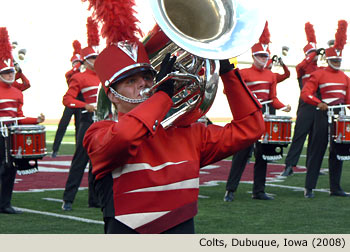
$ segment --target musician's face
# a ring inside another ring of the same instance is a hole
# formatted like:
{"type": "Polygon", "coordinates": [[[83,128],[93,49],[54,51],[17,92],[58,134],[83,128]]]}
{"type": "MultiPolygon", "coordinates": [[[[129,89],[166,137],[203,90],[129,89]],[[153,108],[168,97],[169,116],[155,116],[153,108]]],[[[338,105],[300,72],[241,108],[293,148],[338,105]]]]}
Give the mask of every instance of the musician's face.
{"type": "Polygon", "coordinates": [[[268,60],[269,56],[268,54],[256,54],[253,56],[254,64],[256,67],[261,69],[265,67],[268,60]]]}
{"type": "MultiPolygon", "coordinates": [[[[115,90],[120,94],[126,97],[133,99],[140,99],[142,98],[140,94],[141,90],[152,87],[153,83],[153,76],[151,72],[141,72],[133,75],[123,80],[116,85],[115,90]]],[[[113,102],[117,105],[118,111],[125,113],[129,112],[132,109],[138,105],[139,103],[134,104],[123,101],[117,98],[115,98],[116,100],[111,101],[113,102]]]]}
{"type": "Polygon", "coordinates": [[[15,73],[14,71],[10,72],[5,72],[0,74],[1,78],[7,82],[7,84],[11,84],[14,81],[15,73]]]}
{"type": "Polygon", "coordinates": [[[84,65],[89,69],[93,71],[94,71],[94,64],[97,56],[93,56],[88,58],[84,61],[84,65]]]}
{"type": "Polygon", "coordinates": [[[335,69],[339,69],[341,65],[342,60],[340,59],[330,59],[329,62],[335,69]]]}

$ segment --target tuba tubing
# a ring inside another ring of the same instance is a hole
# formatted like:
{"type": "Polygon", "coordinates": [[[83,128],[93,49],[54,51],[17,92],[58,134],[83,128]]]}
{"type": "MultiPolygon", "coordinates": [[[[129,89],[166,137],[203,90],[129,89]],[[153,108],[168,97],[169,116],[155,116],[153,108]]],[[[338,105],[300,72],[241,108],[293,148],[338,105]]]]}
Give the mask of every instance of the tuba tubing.
{"type": "Polygon", "coordinates": [[[174,65],[174,71],[162,80],[143,92],[144,96],[150,97],[158,86],[170,78],[175,80],[174,87],[173,106],[166,117],[162,122],[162,126],[166,128],[171,125],[184,126],[191,124],[206,114],[215,99],[219,78],[219,60],[235,57],[250,49],[253,44],[258,40],[264,28],[265,20],[262,16],[259,1],[255,0],[246,1],[240,0],[149,0],[156,24],[143,40],[147,53],[154,68],[158,69],[167,52],[178,57],[174,65]]]}

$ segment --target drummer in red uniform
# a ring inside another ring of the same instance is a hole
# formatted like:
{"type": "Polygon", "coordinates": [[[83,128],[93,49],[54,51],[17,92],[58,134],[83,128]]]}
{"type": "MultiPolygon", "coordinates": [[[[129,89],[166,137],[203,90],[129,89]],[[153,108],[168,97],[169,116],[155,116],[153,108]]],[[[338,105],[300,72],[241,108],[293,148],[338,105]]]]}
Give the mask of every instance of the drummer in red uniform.
{"type": "MultiPolygon", "coordinates": [[[[269,58],[270,51],[269,53],[268,43],[270,42],[270,34],[266,23],[265,28],[259,40],[252,48],[253,65],[249,68],[240,70],[240,73],[243,79],[253,94],[255,94],[259,101],[263,102],[268,100],[272,100],[272,106],[277,109],[284,108],[284,111],[289,112],[291,108],[290,105],[285,106],[284,104],[279,101],[276,95],[276,87],[277,83],[275,74],[265,67],[269,58]]],[[[224,201],[229,202],[234,200],[234,193],[237,189],[242,175],[254,145],[252,145],[238,152],[233,156],[231,169],[228,178],[226,186],[226,192],[224,197],[224,201]]],[[[254,176],[253,194],[251,198],[261,200],[271,200],[274,198],[265,193],[265,186],[267,166],[267,161],[263,159],[263,147],[260,142],[256,142],[254,151],[255,155],[254,176]]]]}
{"type": "MultiPolygon", "coordinates": [[[[6,27],[1,27],[0,30],[0,103],[0,119],[1,123],[0,146],[0,213],[14,214],[21,213],[11,206],[11,201],[13,188],[16,175],[16,168],[11,160],[11,156],[9,154],[9,139],[6,135],[8,127],[14,122],[14,118],[22,118],[24,117],[22,109],[23,103],[23,96],[20,90],[12,86],[15,81],[15,70],[11,50],[12,48],[9,39],[8,33],[6,27]]],[[[42,122],[46,119],[42,114],[37,118],[32,118],[28,117],[18,120],[18,124],[37,124],[42,122]]]]}
{"type": "MultiPolygon", "coordinates": [[[[319,109],[315,113],[314,126],[312,130],[312,140],[309,147],[309,155],[307,161],[307,171],[304,196],[307,198],[314,198],[313,188],[315,190],[323,159],[329,140],[329,128],[327,112],[329,106],[343,104],[350,104],[350,78],[340,69],[342,58],[342,51],[347,39],[346,31],[348,25],[345,20],[338,21],[338,29],[335,38],[334,46],[326,49],[325,52],[328,67],[317,70],[312,72],[310,77],[305,84],[301,92],[301,97],[305,102],[315,106],[319,109]],[[318,89],[321,94],[316,94],[318,89]]],[[[343,161],[337,158],[334,141],[330,141],[329,157],[328,162],[329,168],[330,196],[349,196],[340,186],[343,161]]],[[[339,110],[334,112],[339,112],[339,110]]]]}

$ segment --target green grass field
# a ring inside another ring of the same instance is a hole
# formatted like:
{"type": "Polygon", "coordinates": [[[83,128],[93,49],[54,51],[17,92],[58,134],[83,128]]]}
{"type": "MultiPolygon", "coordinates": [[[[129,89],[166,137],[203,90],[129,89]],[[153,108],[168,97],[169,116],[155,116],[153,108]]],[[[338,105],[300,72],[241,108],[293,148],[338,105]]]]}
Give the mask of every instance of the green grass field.
{"type": "MultiPolygon", "coordinates": [[[[330,197],[328,193],[320,189],[329,189],[328,174],[326,170],[327,175],[319,177],[317,188],[314,199],[304,199],[302,190],[306,174],[296,174],[284,180],[267,183],[266,192],[274,195],[275,201],[262,201],[252,200],[250,193],[253,185],[246,183],[241,183],[235,196],[235,200],[229,203],[223,201],[225,186],[224,182],[214,186],[200,188],[200,198],[198,202],[199,212],[195,219],[196,233],[201,234],[304,234],[308,233],[319,234],[350,234],[350,220],[348,216],[350,205],[350,198],[330,197]],[[296,186],[297,190],[289,187],[296,186]]],[[[100,210],[87,207],[87,190],[82,190],[78,193],[71,212],[63,212],[60,208],[62,203],[54,201],[48,201],[44,198],[62,199],[63,190],[54,191],[14,193],[12,203],[15,207],[32,210],[19,215],[0,215],[0,229],[2,234],[103,234],[102,214],[100,210]]],[[[72,154],[74,150],[74,135],[74,131],[69,129],[64,138],[58,155],[72,154]]],[[[345,191],[350,192],[350,162],[344,162],[342,181],[342,186],[345,191]]],[[[47,148],[50,153],[55,131],[47,129],[47,148]]],[[[303,166],[306,158],[302,157],[298,163],[303,166]]],[[[327,168],[327,159],[323,164],[323,168],[327,168]]],[[[279,162],[284,163],[284,159],[279,162]]]]}

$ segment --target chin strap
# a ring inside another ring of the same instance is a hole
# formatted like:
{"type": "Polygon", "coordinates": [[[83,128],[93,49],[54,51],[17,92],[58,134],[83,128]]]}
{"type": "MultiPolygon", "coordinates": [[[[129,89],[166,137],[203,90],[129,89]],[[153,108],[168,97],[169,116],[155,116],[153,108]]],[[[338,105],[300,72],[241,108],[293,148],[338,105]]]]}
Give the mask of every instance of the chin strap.
{"type": "Polygon", "coordinates": [[[268,58],[265,62],[260,60],[254,55],[253,56],[255,60],[259,65],[262,69],[266,67],[268,60],[268,58]]]}
{"type": "Polygon", "coordinates": [[[11,84],[15,81],[15,77],[14,75],[13,80],[8,80],[4,79],[0,74],[0,80],[5,83],[7,84],[11,84]]]}
{"type": "Polygon", "coordinates": [[[117,98],[126,102],[134,104],[141,103],[147,100],[149,98],[136,99],[132,99],[124,96],[120,94],[112,88],[110,86],[109,89],[113,95],[117,98]]]}
{"type": "Polygon", "coordinates": [[[339,70],[341,65],[338,67],[334,66],[331,62],[331,60],[327,60],[328,65],[335,70],[339,70]]]}
{"type": "Polygon", "coordinates": [[[93,68],[94,68],[94,64],[93,64],[88,60],[90,59],[87,59],[85,60],[88,64],[89,65],[93,68]]]}

